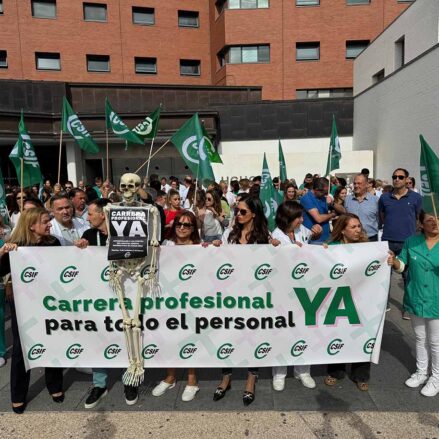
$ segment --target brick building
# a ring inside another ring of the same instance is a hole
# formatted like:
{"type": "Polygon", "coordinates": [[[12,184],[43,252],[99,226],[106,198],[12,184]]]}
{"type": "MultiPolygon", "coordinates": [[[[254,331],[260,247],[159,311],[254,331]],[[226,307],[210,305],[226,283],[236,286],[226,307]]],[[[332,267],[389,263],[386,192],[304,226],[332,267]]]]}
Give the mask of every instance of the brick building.
{"type": "Polygon", "coordinates": [[[262,99],[269,100],[348,96],[352,95],[352,70],[354,57],[412,2],[399,0],[142,0],[92,0],[85,2],[77,0],[0,0],[0,79],[14,79],[101,83],[138,84],[169,84],[199,86],[262,86],[262,99]]]}

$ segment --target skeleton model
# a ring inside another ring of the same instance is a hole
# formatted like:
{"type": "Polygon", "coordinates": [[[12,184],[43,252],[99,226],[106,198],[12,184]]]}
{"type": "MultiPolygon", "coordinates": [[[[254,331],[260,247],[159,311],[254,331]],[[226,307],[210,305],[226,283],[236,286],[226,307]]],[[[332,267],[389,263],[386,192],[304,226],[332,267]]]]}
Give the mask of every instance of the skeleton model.
{"type": "MultiPolygon", "coordinates": [[[[143,382],[144,374],[142,351],[143,347],[141,325],[139,318],[141,298],[144,294],[157,295],[160,291],[157,276],[157,254],[159,246],[160,233],[159,224],[159,212],[155,206],[136,201],[135,197],[140,188],[141,180],[137,174],[127,173],[121,176],[120,188],[124,202],[112,204],[135,210],[140,208],[149,210],[148,228],[149,232],[149,248],[148,257],[110,261],[110,286],[117,296],[121,307],[123,318],[123,331],[125,335],[127,350],[129,361],[129,366],[123,376],[124,385],[138,386],[143,382]],[[130,279],[137,283],[137,292],[134,303],[134,310],[131,318],[125,305],[124,280],[130,279]]],[[[109,231],[110,214],[111,206],[106,206],[105,213],[107,224],[109,231]]]]}

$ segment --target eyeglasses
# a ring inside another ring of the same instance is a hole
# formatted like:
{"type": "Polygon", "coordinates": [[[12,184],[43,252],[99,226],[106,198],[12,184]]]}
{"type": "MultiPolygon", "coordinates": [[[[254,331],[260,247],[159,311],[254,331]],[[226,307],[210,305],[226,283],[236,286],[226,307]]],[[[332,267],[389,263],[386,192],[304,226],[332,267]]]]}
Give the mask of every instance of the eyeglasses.
{"type": "Polygon", "coordinates": [[[406,179],[407,178],[403,175],[392,175],[392,179],[395,180],[397,179],[402,180],[406,179]]]}
{"type": "Polygon", "coordinates": [[[248,210],[246,209],[238,209],[237,211],[237,215],[240,214],[238,215],[245,216],[248,212],[248,210]]]}
{"type": "Polygon", "coordinates": [[[177,222],[176,224],[176,228],[180,228],[189,229],[193,227],[193,224],[191,223],[181,222],[177,222]]]}
{"type": "Polygon", "coordinates": [[[211,198],[206,198],[206,201],[213,201],[213,199],[211,198]]]}
{"type": "Polygon", "coordinates": [[[70,186],[65,186],[66,191],[67,189],[71,189],[74,187],[70,186]]]}

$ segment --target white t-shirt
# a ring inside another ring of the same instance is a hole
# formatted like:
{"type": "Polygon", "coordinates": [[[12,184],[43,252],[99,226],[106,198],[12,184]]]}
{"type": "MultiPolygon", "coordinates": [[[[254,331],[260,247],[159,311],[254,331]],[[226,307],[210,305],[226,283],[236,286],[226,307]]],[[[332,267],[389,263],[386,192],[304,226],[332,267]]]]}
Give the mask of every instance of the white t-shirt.
{"type": "MultiPolygon", "coordinates": [[[[311,231],[301,224],[298,228],[294,230],[295,240],[303,244],[307,244],[312,234],[311,231]]],[[[280,229],[277,228],[271,233],[272,239],[276,239],[280,241],[282,245],[296,245],[290,238],[289,236],[280,229]]]]}

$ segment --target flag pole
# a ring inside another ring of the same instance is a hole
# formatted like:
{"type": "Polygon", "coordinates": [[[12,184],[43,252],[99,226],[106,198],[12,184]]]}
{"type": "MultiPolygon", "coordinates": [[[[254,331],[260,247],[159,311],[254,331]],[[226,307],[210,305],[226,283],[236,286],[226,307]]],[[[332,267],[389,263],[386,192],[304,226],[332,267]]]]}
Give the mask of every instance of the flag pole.
{"type": "Polygon", "coordinates": [[[58,170],[58,174],[57,183],[60,184],[61,163],[62,151],[63,132],[62,128],[60,132],[59,151],[58,170]]]}
{"type": "Polygon", "coordinates": [[[155,137],[153,137],[151,143],[148,158],[148,160],[146,172],[146,179],[148,183],[149,168],[150,166],[150,161],[153,147],[155,139],[155,137]]]}
{"type": "Polygon", "coordinates": [[[20,159],[21,174],[20,177],[21,195],[21,200],[20,202],[21,206],[21,210],[19,211],[23,211],[24,201],[24,163],[24,159],[22,156],[20,159]]]}
{"type": "Polygon", "coordinates": [[[163,148],[169,143],[171,139],[168,139],[165,143],[158,148],[150,157],[150,158],[145,161],[134,173],[136,173],[137,174],[144,166],[148,164],[153,157],[163,148]]]}
{"type": "Polygon", "coordinates": [[[109,180],[109,142],[108,133],[108,129],[106,126],[106,180],[110,181],[109,180]]]}
{"type": "Polygon", "coordinates": [[[435,218],[438,229],[439,227],[439,223],[438,219],[436,206],[435,201],[434,192],[433,192],[429,195],[431,196],[433,211],[435,218]]]}

